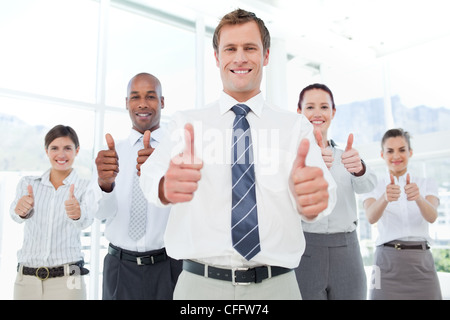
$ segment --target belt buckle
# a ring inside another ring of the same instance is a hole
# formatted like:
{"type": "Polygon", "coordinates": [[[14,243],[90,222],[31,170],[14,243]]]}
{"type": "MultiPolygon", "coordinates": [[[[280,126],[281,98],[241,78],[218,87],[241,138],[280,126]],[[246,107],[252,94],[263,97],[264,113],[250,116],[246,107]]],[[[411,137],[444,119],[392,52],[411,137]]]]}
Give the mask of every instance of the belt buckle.
{"type": "Polygon", "coordinates": [[[252,281],[246,282],[236,282],[236,271],[246,271],[250,269],[248,268],[240,268],[236,267],[238,268],[233,268],[231,269],[232,277],[232,284],[235,286],[244,286],[249,285],[253,282],[252,281]]]}
{"type": "Polygon", "coordinates": [[[36,277],[42,281],[47,280],[49,277],[49,268],[47,267],[40,267],[38,268],[37,268],[35,273],[36,277]],[[42,278],[39,274],[40,269],[44,269],[47,273],[46,277],[44,278],[42,278]]]}
{"type": "Polygon", "coordinates": [[[142,259],[146,258],[150,258],[152,264],[154,264],[154,260],[153,256],[143,256],[139,257],[136,257],[137,263],[139,265],[144,265],[144,262],[143,264],[142,259]]]}
{"type": "Polygon", "coordinates": [[[401,244],[399,243],[395,243],[394,248],[398,250],[399,250],[403,249],[401,248],[401,244]]]}

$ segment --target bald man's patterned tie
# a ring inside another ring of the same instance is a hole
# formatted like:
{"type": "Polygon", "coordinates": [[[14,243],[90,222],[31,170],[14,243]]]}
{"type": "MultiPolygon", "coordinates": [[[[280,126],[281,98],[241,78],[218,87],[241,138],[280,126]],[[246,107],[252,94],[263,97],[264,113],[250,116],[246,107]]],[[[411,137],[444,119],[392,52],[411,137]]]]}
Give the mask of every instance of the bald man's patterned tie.
{"type": "MultiPolygon", "coordinates": [[[[147,201],[139,185],[139,177],[135,171],[133,171],[132,191],[132,195],[130,215],[130,220],[128,233],[131,239],[136,241],[140,239],[144,236],[146,228],[147,218],[147,201]]],[[[142,145],[142,136],[137,143],[142,145]]]]}
{"type": "Polygon", "coordinates": [[[256,202],[255,181],[254,164],[252,142],[249,124],[246,117],[251,108],[243,104],[237,104],[232,109],[236,116],[233,125],[232,154],[232,238],[233,247],[246,259],[249,260],[257,254],[260,250],[257,210],[256,202]]]}

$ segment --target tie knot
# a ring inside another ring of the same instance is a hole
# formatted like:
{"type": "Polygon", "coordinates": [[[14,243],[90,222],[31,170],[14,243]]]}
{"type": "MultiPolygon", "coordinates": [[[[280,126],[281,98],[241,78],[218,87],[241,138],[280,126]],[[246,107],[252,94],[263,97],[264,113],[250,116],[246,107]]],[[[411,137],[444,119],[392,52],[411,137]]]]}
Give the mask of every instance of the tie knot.
{"type": "Polygon", "coordinates": [[[247,105],[243,104],[236,104],[236,105],[232,107],[232,111],[237,115],[241,115],[246,116],[250,110],[250,109],[247,105]]]}

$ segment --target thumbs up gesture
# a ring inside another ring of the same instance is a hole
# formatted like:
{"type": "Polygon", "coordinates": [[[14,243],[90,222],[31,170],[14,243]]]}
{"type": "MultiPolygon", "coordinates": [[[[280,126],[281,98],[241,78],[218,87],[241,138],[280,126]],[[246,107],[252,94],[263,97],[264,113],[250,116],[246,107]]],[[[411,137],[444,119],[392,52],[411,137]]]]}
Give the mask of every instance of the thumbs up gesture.
{"type": "Polygon", "coordinates": [[[163,203],[174,203],[187,202],[192,200],[195,192],[198,187],[198,182],[201,178],[201,170],[203,166],[203,161],[195,156],[194,147],[194,130],[192,125],[188,123],[185,127],[184,133],[185,137],[185,147],[182,153],[172,158],[167,171],[160,184],[160,198],[163,203]]]}
{"type": "Polygon", "coordinates": [[[332,149],[328,149],[324,146],[322,134],[320,130],[321,129],[317,129],[313,131],[318,145],[321,149],[322,157],[328,169],[330,169],[332,166],[334,160],[333,155],[332,149]]]}
{"type": "Polygon", "coordinates": [[[352,147],[353,141],[354,139],[353,134],[349,134],[349,135],[346,147],[344,152],[342,155],[341,159],[344,166],[347,170],[349,172],[356,175],[356,176],[360,176],[364,174],[365,170],[365,169],[361,161],[361,159],[357,150],[352,147]]]}
{"type": "Polygon", "coordinates": [[[144,147],[145,148],[138,151],[137,163],[136,167],[138,176],[140,176],[140,168],[142,165],[153,152],[155,149],[151,147],[150,142],[151,135],[151,131],[147,129],[144,133],[143,141],[144,147]]]}
{"type": "Polygon", "coordinates": [[[303,139],[299,146],[296,158],[293,165],[290,178],[290,187],[292,193],[296,199],[297,206],[297,210],[307,218],[312,219],[318,216],[320,212],[321,212],[327,208],[329,195],[328,190],[328,183],[324,177],[322,169],[318,167],[310,167],[305,165],[305,160],[309,150],[309,140],[303,139]]]}
{"type": "Polygon", "coordinates": [[[411,183],[411,181],[409,173],[408,172],[406,179],[406,184],[404,188],[407,198],[408,201],[414,201],[419,199],[420,197],[420,192],[418,187],[416,183],[411,183]]]}
{"type": "Polygon", "coordinates": [[[390,176],[390,184],[386,185],[385,199],[387,202],[396,201],[399,199],[401,192],[400,186],[396,185],[395,182],[394,177],[391,173],[390,176]]]}
{"type": "Polygon", "coordinates": [[[34,196],[33,189],[31,185],[28,185],[27,188],[28,194],[25,195],[20,198],[17,203],[15,209],[15,213],[21,217],[24,218],[29,214],[34,207],[34,196]]]}
{"type": "Polygon", "coordinates": [[[81,214],[80,204],[74,195],[74,185],[73,183],[70,187],[69,191],[69,195],[68,199],[64,202],[66,213],[69,218],[73,220],[77,220],[80,218],[81,214]]]}
{"type": "Polygon", "coordinates": [[[110,134],[106,134],[105,136],[108,148],[108,150],[100,150],[95,161],[97,169],[98,175],[98,181],[99,185],[103,191],[107,192],[111,192],[113,190],[113,186],[116,177],[119,171],[119,166],[118,157],[117,153],[115,149],[115,144],[114,140],[110,134]]]}

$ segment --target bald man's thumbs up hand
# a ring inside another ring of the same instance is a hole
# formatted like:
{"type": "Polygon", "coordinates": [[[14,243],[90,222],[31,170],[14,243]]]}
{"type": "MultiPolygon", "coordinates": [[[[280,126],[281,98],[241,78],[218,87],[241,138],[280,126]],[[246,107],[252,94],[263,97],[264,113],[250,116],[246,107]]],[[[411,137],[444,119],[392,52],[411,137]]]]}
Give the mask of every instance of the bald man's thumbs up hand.
{"type": "Polygon", "coordinates": [[[138,151],[137,163],[136,167],[138,176],[141,174],[140,169],[142,165],[153,152],[155,149],[151,147],[150,142],[151,135],[151,131],[149,130],[145,130],[143,140],[144,148],[138,151]]]}
{"type": "Polygon", "coordinates": [[[163,203],[173,203],[187,202],[192,200],[198,187],[198,182],[201,178],[201,170],[203,166],[203,161],[195,156],[194,147],[194,130],[192,124],[186,124],[184,132],[185,138],[185,148],[182,153],[172,158],[168,169],[164,177],[161,179],[159,193],[160,198],[163,203]]]}
{"type": "Polygon", "coordinates": [[[297,206],[297,210],[308,219],[312,219],[316,217],[328,207],[328,200],[329,196],[328,189],[328,183],[324,177],[322,169],[318,167],[312,167],[306,166],[305,160],[309,150],[309,140],[303,139],[299,145],[298,152],[291,171],[290,184],[291,191],[296,199],[297,206]]]}
{"type": "Polygon", "coordinates": [[[365,169],[361,161],[361,159],[357,150],[353,148],[353,141],[354,139],[353,134],[349,134],[349,135],[346,147],[341,157],[341,160],[344,166],[347,170],[349,172],[357,176],[361,176],[365,173],[365,169]]]}
{"type": "Polygon", "coordinates": [[[19,199],[16,205],[15,209],[15,213],[21,217],[24,218],[29,214],[34,207],[34,196],[33,189],[31,185],[27,185],[27,191],[28,193],[19,199]]]}
{"type": "Polygon", "coordinates": [[[74,193],[74,184],[72,184],[69,189],[69,194],[68,199],[64,202],[66,213],[69,218],[73,220],[78,220],[81,216],[81,210],[80,205],[77,199],[75,198],[74,193]]]}
{"type": "Polygon", "coordinates": [[[333,155],[333,151],[330,149],[326,148],[323,141],[323,137],[321,132],[319,128],[313,131],[318,145],[321,149],[322,157],[328,169],[330,169],[332,166],[334,160],[333,155]]]}
{"type": "Polygon", "coordinates": [[[107,143],[108,149],[99,151],[99,152],[95,161],[97,169],[98,175],[98,181],[99,185],[103,191],[107,192],[111,192],[113,190],[113,186],[116,177],[119,171],[119,161],[117,153],[115,149],[115,144],[114,140],[110,134],[106,134],[105,137],[107,143]]]}

